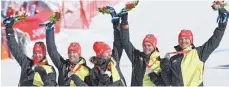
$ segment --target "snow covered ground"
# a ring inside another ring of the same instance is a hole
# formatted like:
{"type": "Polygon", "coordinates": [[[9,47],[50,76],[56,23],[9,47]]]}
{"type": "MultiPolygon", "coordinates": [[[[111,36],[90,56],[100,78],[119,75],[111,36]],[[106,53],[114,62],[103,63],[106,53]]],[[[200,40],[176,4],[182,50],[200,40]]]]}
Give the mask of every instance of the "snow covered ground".
{"type": "MultiPolygon", "coordinates": [[[[175,1],[164,0],[162,1],[140,1],[139,5],[133,10],[129,14],[129,21],[131,40],[135,47],[142,50],[141,44],[143,39],[145,35],[150,33],[155,34],[158,39],[158,46],[162,56],[167,52],[174,51],[173,46],[177,45],[177,38],[179,33],[181,29],[189,29],[193,31],[194,37],[194,42],[196,46],[200,46],[210,38],[214,30],[217,26],[216,19],[218,15],[217,12],[213,11],[210,6],[211,6],[212,2],[211,0],[207,1],[184,1],[179,0],[175,1]]],[[[74,30],[62,29],[60,34],[56,34],[56,44],[58,48],[59,53],[67,59],[67,48],[70,42],[76,41],[80,43],[82,47],[82,55],[88,60],[91,56],[95,55],[93,48],[93,43],[96,41],[104,41],[112,47],[113,36],[113,32],[110,15],[104,15],[100,14],[93,19],[89,30],[74,30]]],[[[229,86],[229,40],[229,30],[227,29],[220,45],[216,50],[209,58],[205,64],[204,77],[204,86],[229,86]]],[[[20,75],[20,68],[15,60],[1,60],[1,82],[2,86],[16,86],[18,83],[20,75]]],[[[126,55],[124,50],[121,61],[121,70],[125,77],[128,85],[130,85],[131,79],[131,64],[126,55]]],[[[30,58],[32,56],[32,52],[31,52],[34,42],[31,42],[27,47],[27,54],[30,58]]],[[[124,3],[115,6],[115,9],[119,12],[124,5],[124,3]]],[[[93,65],[88,62],[88,64],[91,68],[93,65]]],[[[52,64],[51,60],[48,62],[52,64]]]]}

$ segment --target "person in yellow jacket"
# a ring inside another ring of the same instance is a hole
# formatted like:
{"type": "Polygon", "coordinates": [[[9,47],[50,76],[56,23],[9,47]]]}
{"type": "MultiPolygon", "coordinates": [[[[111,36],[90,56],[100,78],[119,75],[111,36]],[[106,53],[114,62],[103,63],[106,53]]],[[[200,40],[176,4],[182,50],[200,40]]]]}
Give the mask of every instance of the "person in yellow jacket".
{"type": "MultiPolygon", "coordinates": [[[[94,65],[95,66],[91,69],[90,74],[91,85],[94,86],[126,86],[125,80],[124,77],[121,72],[119,62],[120,62],[120,58],[121,56],[118,51],[119,51],[123,50],[118,48],[120,47],[115,47],[118,45],[116,44],[114,46],[112,51],[110,47],[110,46],[104,42],[100,41],[96,41],[93,46],[93,48],[96,54],[96,56],[91,57],[90,60],[94,65]]],[[[113,42],[116,43],[115,41],[113,42]]]]}
{"type": "Polygon", "coordinates": [[[57,85],[56,80],[56,73],[54,68],[52,67],[54,66],[49,65],[46,56],[46,48],[44,43],[42,42],[36,42],[34,45],[33,50],[33,54],[32,59],[26,56],[20,48],[15,38],[13,27],[12,27],[15,22],[15,19],[11,17],[9,17],[3,21],[6,27],[6,35],[8,46],[11,52],[15,59],[19,64],[21,68],[21,74],[19,84],[19,86],[55,86],[57,85]]]}
{"type": "Polygon", "coordinates": [[[104,42],[100,41],[96,41],[93,46],[93,48],[96,54],[96,56],[91,57],[90,60],[94,65],[90,72],[90,82],[92,86],[126,86],[125,78],[124,77],[120,69],[120,62],[123,50],[123,48],[121,45],[120,31],[118,27],[120,23],[119,22],[120,19],[119,18],[117,19],[113,17],[117,14],[116,13],[113,7],[110,7],[111,14],[110,15],[112,16],[113,32],[114,38],[113,45],[113,49],[111,49],[109,45],[104,42]]]}
{"type": "Polygon", "coordinates": [[[191,30],[181,30],[181,31],[178,37],[178,41],[179,45],[175,46],[176,51],[177,54],[173,56],[170,58],[169,54],[165,55],[167,56],[161,60],[162,66],[161,66],[163,74],[164,81],[166,85],[179,86],[203,86],[203,76],[204,64],[207,60],[212,52],[218,47],[223,37],[227,24],[228,17],[229,13],[226,9],[222,8],[220,8],[219,10],[218,8],[219,16],[219,23],[210,39],[201,46],[197,47],[194,46],[194,39],[191,30]]]}
{"type": "Polygon", "coordinates": [[[142,42],[143,52],[141,52],[136,48],[133,45],[130,40],[129,30],[128,17],[128,12],[123,9],[121,12],[121,34],[120,33],[121,41],[122,45],[126,53],[132,64],[132,71],[131,86],[161,86],[165,85],[161,76],[160,71],[161,73],[160,62],[160,56],[159,51],[157,47],[157,38],[152,34],[147,34],[142,42]]]}
{"type": "Polygon", "coordinates": [[[58,51],[55,42],[54,25],[56,23],[48,22],[46,26],[46,41],[48,53],[52,61],[57,68],[59,73],[58,80],[58,85],[61,86],[86,86],[90,85],[89,82],[89,76],[90,68],[87,66],[86,61],[82,56],[81,53],[81,47],[79,43],[75,42],[70,43],[70,44],[68,47],[68,52],[67,50],[68,55],[68,59],[65,59],[58,51]]]}

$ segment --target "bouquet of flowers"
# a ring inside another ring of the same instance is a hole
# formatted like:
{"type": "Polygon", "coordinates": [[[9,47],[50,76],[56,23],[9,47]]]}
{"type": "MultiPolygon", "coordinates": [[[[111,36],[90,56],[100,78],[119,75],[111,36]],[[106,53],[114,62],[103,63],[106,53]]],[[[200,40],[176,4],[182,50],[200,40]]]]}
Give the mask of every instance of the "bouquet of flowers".
{"type": "Polygon", "coordinates": [[[49,23],[55,24],[56,22],[60,20],[61,16],[61,13],[59,12],[54,12],[49,18],[49,20],[43,23],[40,23],[39,27],[40,26],[44,26],[48,24],[49,23]]]}
{"type": "MultiPolygon", "coordinates": [[[[121,10],[130,11],[138,5],[139,1],[139,0],[135,1],[131,1],[127,3],[126,4],[124,8],[121,10]]],[[[113,7],[109,6],[105,6],[101,8],[98,8],[98,11],[104,14],[112,14],[115,10],[113,7]]]]}
{"type": "Polygon", "coordinates": [[[219,8],[223,8],[229,4],[225,3],[227,2],[221,1],[215,0],[217,1],[214,1],[212,6],[211,6],[214,11],[215,9],[215,11],[219,9],[219,8]]]}

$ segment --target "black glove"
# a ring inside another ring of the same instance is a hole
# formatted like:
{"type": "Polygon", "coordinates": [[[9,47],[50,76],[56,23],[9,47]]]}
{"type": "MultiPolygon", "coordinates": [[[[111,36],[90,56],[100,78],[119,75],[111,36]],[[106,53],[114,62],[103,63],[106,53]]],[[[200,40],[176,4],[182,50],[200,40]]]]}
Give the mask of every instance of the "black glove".
{"type": "Polygon", "coordinates": [[[46,26],[46,31],[53,31],[54,29],[54,24],[56,24],[52,22],[48,22],[45,26],[46,26]]]}
{"type": "Polygon", "coordinates": [[[46,27],[50,28],[54,26],[53,25],[56,23],[52,22],[48,22],[46,25],[46,27]]]}
{"type": "Polygon", "coordinates": [[[160,66],[162,70],[166,70],[169,69],[170,65],[170,60],[167,58],[161,58],[160,61],[160,66]]]}
{"type": "Polygon", "coordinates": [[[71,77],[71,78],[77,86],[88,86],[87,82],[86,84],[83,80],[81,80],[79,76],[75,74],[74,73],[71,77]]]}
{"type": "Polygon", "coordinates": [[[5,19],[3,22],[6,28],[12,28],[13,24],[15,23],[15,19],[12,17],[8,17],[10,18],[5,19]]]}
{"type": "Polygon", "coordinates": [[[106,85],[110,83],[111,81],[110,82],[110,78],[107,74],[103,74],[101,77],[100,82],[101,83],[104,85],[106,85]]]}
{"type": "Polygon", "coordinates": [[[124,9],[122,9],[120,13],[122,22],[120,23],[123,25],[127,25],[128,23],[128,12],[124,9]]]}
{"type": "Polygon", "coordinates": [[[113,26],[116,27],[118,26],[120,19],[120,17],[117,17],[117,14],[115,10],[113,9],[110,15],[111,15],[112,19],[113,26]]]}
{"type": "Polygon", "coordinates": [[[79,76],[75,74],[74,74],[70,76],[71,79],[75,81],[81,80],[79,76]]]}
{"type": "Polygon", "coordinates": [[[152,82],[156,83],[158,79],[158,75],[154,72],[152,72],[148,74],[152,82]]]}
{"type": "Polygon", "coordinates": [[[8,18],[3,21],[3,22],[6,28],[6,32],[7,36],[9,33],[13,34],[14,33],[13,26],[14,22],[15,24],[15,19],[11,17],[8,18]]]}
{"type": "Polygon", "coordinates": [[[41,78],[44,83],[46,79],[49,79],[47,78],[48,76],[46,71],[43,67],[39,66],[37,66],[34,68],[34,72],[38,72],[41,77],[41,78]]]}
{"type": "Polygon", "coordinates": [[[120,18],[118,17],[112,17],[112,22],[114,27],[117,27],[119,24],[120,18]]]}
{"type": "Polygon", "coordinates": [[[229,13],[225,8],[219,8],[218,12],[219,16],[218,15],[217,22],[220,23],[226,23],[228,19],[229,13]]]}
{"type": "Polygon", "coordinates": [[[155,85],[160,86],[165,86],[166,85],[160,75],[162,74],[158,73],[160,74],[157,74],[153,72],[149,74],[151,80],[155,85]]]}
{"type": "Polygon", "coordinates": [[[71,78],[71,76],[75,74],[74,72],[70,71],[68,73],[68,77],[71,78]]]}

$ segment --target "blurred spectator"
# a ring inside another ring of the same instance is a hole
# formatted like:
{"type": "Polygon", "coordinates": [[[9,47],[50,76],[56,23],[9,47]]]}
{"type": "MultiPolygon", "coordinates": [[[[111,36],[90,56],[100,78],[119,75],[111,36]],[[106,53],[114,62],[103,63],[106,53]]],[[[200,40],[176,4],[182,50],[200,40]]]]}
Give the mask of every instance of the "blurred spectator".
{"type": "Polygon", "coordinates": [[[16,14],[20,14],[25,13],[28,15],[30,15],[28,8],[28,4],[27,1],[24,1],[20,8],[18,12],[16,12],[16,14]]]}
{"type": "Polygon", "coordinates": [[[30,11],[31,15],[34,15],[40,12],[40,10],[38,6],[38,1],[34,1],[33,5],[31,7],[30,11]]]}

